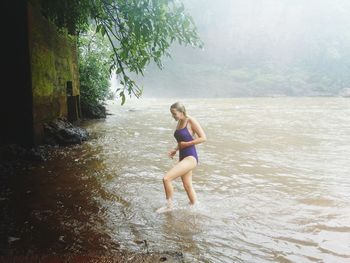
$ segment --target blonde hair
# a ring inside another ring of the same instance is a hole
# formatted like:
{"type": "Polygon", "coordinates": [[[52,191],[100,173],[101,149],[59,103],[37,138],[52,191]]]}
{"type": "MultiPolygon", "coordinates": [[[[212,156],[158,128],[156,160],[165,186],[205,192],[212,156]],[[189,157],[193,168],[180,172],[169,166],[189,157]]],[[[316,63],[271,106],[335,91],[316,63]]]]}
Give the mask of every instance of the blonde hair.
{"type": "Polygon", "coordinates": [[[182,103],[178,102],[175,102],[175,103],[171,105],[170,110],[173,109],[175,109],[180,112],[184,114],[185,117],[187,117],[187,115],[185,107],[182,103]]]}

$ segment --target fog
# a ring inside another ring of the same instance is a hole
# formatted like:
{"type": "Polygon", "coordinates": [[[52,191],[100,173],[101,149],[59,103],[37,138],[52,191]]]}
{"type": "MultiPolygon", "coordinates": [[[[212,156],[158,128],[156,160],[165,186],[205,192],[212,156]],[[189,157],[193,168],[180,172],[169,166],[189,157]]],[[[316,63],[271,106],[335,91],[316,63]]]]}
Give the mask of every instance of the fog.
{"type": "Polygon", "coordinates": [[[172,59],[164,59],[164,69],[160,70],[153,64],[149,65],[145,72],[145,77],[137,77],[137,81],[144,86],[144,96],[168,97],[172,96],[181,97],[225,97],[248,96],[338,96],[349,94],[350,80],[350,1],[344,0],[221,0],[214,1],[203,0],[184,0],[187,12],[191,14],[197,26],[200,36],[204,43],[204,49],[197,49],[175,45],[171,49],[172,59]]]}

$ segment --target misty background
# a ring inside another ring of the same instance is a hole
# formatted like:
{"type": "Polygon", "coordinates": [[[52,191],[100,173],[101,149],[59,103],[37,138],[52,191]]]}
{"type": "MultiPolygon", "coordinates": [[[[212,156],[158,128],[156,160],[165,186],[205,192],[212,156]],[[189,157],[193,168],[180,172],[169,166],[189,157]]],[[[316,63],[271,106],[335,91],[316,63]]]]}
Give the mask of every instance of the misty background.
{"type": "Polygon", "coordinates": [[[201,50],[175,44],[171,49],[172,58],[163,58],[164,69],[160,70],[155,64],[151,64],[146,68],[144,77],[136,76],[137,82],[144,86],[143,97],[222,97],[255,96],[346,96],[350,94],[350,1],[343,0],[217,0],[188,0],[184,2],[187,12],[191,13],[205,47],[201,50]]]}

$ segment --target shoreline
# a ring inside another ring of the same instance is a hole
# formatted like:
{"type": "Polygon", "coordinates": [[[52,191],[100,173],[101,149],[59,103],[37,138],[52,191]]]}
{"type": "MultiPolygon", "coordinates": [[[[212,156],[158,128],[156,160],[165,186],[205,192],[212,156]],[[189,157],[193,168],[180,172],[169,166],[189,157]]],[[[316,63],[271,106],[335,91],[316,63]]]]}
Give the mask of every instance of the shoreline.
{"type": "Polygon", "coordinates": [[[70,172],[64,169],[75,167],[77,161],[71,164],[67,161],[80,155],[86,146],[82,145],[45,148],[46,160],[26,160],[21,158],[12,160],[0,160],[0,231],[1,235],[0,246],[0,262],[79,262],[184,262],[184,258],[182,252],[161,251],[161,245],[153,246],[153,250],[148,250],[148,242],[134,241],[139,247],[136,252],[120,248],[120,243],[111,238],[106,232],[98,230],[104,223],[95,219],[94,215],[100,211],[101,207],[92,200],[92,191],[95,181],[91,178],[85,181],[90,187],[84,188],[82,182],[82,174],[76,174],[74,170],[70,172]]]}
{"type": "Polygon", "coordinates": [[[119,263],[123,262],[144,263],[152,263],[159,262],[176,263],[185,262],[182,253],[139,253],[126,251],[122,251],[112,256],[94,255],[82,255],[78,254],[64,255],[51,255],[47,254],[39,255],[18,255],[0,256],[0,262],[5,263],[14,263],[12,262],[21,263],[33,263],[44,262],[48,263],[52,262],[57,263],[98,263],[119,263]]]}

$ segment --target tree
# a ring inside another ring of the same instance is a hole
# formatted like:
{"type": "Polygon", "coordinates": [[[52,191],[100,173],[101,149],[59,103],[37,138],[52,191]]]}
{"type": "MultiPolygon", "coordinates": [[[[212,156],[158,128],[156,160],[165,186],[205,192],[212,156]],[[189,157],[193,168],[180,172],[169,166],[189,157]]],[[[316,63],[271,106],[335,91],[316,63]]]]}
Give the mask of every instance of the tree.
{"type": "Polygon", "coordinates": [[[102,104],[109,95],[109,81],[110,77],[109,70],[110,59],[107,55],[110,50],[107,39],[105,39],[100,35],[95,33],[93,26],[92,28],[83,34],[81,34],[78,40],[79,69],[80,83],[80,95],[81,103],[84,105],[96,106],[102,104]]]}
{"type": "Polygon", "coordinates": [[[111,62],[109,68],[110,74],[114,69],[123,87],[117,91],[122,100],[123,105],[125,101],[125,93],[139,97],[142,93],[142,89],[129,76],[131,72],[142,75],[146,65],[153,61],[157,64],[159,68],[162,68],[161,58],[165,55],[170,56],[168,50],[171,44],[176,41],[180,44],[189,45],[195,47],[201,47],[202,43],[197,33],[193,19],[186,12],[183,4],[176,0],[43,0],[43,9],[45,15],[60,27],[68,28],[70,33],[79,34],[88,30],[89,24],[94,23],[96,27],[96,32],[107,38],[112,48],[111,56],[111,62]]]}

